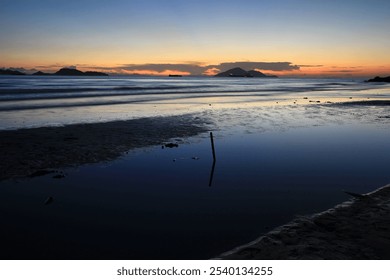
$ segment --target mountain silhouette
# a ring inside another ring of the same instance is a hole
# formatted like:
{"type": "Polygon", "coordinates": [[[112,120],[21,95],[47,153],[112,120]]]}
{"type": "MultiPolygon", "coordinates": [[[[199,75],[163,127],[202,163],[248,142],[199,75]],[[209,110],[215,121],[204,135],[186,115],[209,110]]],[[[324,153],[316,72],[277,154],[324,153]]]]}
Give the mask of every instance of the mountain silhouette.
{"type": "Polygon", "coordinates": [[[367,80],[366,82],[390,82],[390,76],[386,77],[382,77],[376,76],[375,78],[367,80]]]}
{"type": "Polygon", "coordinates": [[[88,71],[84,72],[84,75],[87,76],[108,76],[108,74],[102,72],[92,71],[88,71]]]}
{"type": "Polygon", "coordinates": [[[248,77],[248,72],[239,67],[237,67],[228,70],[224,72],[219,73],[214,76],[218,77],[248,77]]]}
{"type": "Polygon", "coordinates": [[[61,69],[54,73],[54,75],[69,76],[83,76],[84,74],[85,73],[81,71],[76,69],[70,68],[61,68],[61,69]]]}
{"type": "Polygon", "coordinates": [[[268,76],[263,73],[259,71],[253,70],[249,70],[251,71],[247,71],[248,74],[253,77],[266,77],[268,76]]]}
{"type": "Polygon", "coordinates": [[[79,70],[71,68],[63,68],[61,69],[55,73],[54,74],[54,75],[65,76],[108,76],[108,74],[100,72],[92,71],[83,72],[79,70]]]}
{"type": "Polygon", "coordinates": [[[42,76],[50,75],[51,74],[40,71],[38,71],[34,73],[31,75],[42,76]]]}
{"type": "Polygon", "coordinates": [[[0,69],[0,75],[27,75],[24,73],[19,71],[7,69],[0,69]]]}
{"type": "Polygon", "coordinates": [[[243,69],[239,67],[237,67],[228,70],[224,72],[219,73],[214,76],[219,77],[254,77],[259,78],[278,77],[273,75],[272,76],[266,75],[263,73],[259,71],[255,70],[246,71],[243,69]]]}

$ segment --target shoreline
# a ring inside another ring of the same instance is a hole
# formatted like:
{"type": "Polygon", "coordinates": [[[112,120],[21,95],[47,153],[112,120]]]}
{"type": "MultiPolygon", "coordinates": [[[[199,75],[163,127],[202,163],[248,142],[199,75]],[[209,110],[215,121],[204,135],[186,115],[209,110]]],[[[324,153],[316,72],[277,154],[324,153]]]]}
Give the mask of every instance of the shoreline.
{"type": "Polygon", "coordinates": [[[325,259],[331,260],[354,259],[374,260],[383,259],[390,259],[390,238],[388,234],[390,230],[390,184],[363,195],[352,194],[353,198],[323,212],[307,216],[298,217],[290,222],[274,229],[250,243],[237,247],[218,256],[214,259],[235,260],[265,259],[278,260],[286,260],[300,259],[304,260],[325,259]]]}
{"type": "MultiPolygon", "coordinates": [[[[161,144],[172,139],[192,136],[209,131],[209,127],[212,122],[205,114],[193,113],[188,113],[183,115],[144,117],[127,120],[121,120],[93,123],[66,124],[62,126],[50,126],[0,130],[0,152],[4,159],[0,164],[1,171],[0,176],[0,181],[8,179],[27,177],[40,170],[72,167],[80,165],[107,161],[115,159],[132,149],[161,144]]],[[[322,102],[318,104],[314,102],[316,106],[339,107],[372,106],[386,107],[390,105],[390,101],[386,99],[378,99],[374,100],[360,100],[336,102],[328,104],[322,102]]],[[[389,115],[377,115],[378,119],[387,120],[389,115]]],[[[309,99],[308,104],[301,104],[295,106],[307,106],[313,101],[309,99]]]]}
{"type": "Polygon", "coordinates": [[[39,176],[40,173],[51,172],[55,169],[71,167],[80,165],[107,161],[115,159],[132,149],[156,145],[162,145],[174,138],[183,138],[197,135],[208,131],[209,122],[193,115],[189,114],[176,116],[143,118],[120,121],[114,121],[102,123],[75,124],[58,127],[46,127],[0,131],[0,154],[2,154],[0,181],[10,179],[39,176]]]}

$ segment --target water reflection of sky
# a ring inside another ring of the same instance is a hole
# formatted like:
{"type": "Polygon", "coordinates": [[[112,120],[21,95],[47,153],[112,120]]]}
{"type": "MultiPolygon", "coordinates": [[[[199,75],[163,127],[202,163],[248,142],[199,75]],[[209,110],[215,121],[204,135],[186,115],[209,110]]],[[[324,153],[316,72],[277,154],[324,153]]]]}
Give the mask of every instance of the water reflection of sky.
{"type": "Polygon", "coordinates": [[[151,147],[132,151],[127,155],[113,162],[85,166],[67,170],[68,176],[62,179],[54,179],[49,176],[28,180],[1,182],[0,210],[5,213],[3,223],[9,230],[2,233],[2,241],[12,245],[12,253],[19,257],[34,258],[94,258],[157,259],[208,258],[249,241],[298,215],[305,215],[324,210],[349,198],[341,190],[347,190],[360,193],[368,192],[389,182],[390,151],[388,123],[374,122],[375,115],[384,113],[373,108],[355,108],[354,112],[324,107],[321,111],[318,107],[312,111],[308,108],[296,111],[293,107],[282,112],[278,109],[257,110],[243,108],[232,111],[221,110],[202,113],[213,120],[217,159],[212,186],[208,186],[212,163],[210,141],[207,134],[180,140],[178,148],[151,147]],[[44,206],[43,202],[51,195],[54,199],[52,204],[44,206]]]}
{"type": "Polygon", "coordinates": [[[367,83],[359,80],[345,79],[250,79],[228,78],[186,77],[177,78],[159,77],[154,78],[148,77],[99,77],[95,78],[75,77],[41,77],[28,76],[24,77],[0,77],[0,129],[12,129],[26,127],[33,127],[59,125],[84,122],[88,123],[158,116],[175,115],[204,112],[211,108],[218,109],[222,108],[235,110],[236,106],[259,107],[281,105],[309,105],[314,103],[339,102],[362,100],[373,99],[389,99],[389,84],[367,83]]]}

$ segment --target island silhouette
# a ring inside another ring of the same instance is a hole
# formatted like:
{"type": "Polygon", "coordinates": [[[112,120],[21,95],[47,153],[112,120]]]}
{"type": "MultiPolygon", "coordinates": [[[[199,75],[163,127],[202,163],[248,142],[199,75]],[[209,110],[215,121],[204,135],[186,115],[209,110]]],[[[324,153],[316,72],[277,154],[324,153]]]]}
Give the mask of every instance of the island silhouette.
{"type": "MultiPolygon", "coordinates": [[[[62,76],[108,76],[108,74],[102,72],[92,71],[88,71],[84,72],[76,69],[74,68],[67,68],[65,67],[52,74],[50,73],[46,73],[41,71],[37,71],[31,75],[38,76],[47,76],[51,75],[62,76]]],[[[25,75],[27,74],[19,71],[8,69],[0,69],[0,75],[25,75]]]]}
{"type": "Polygon", "coordinates": [[[8,69],[0,69],[0,75],[27,75],[24,73],[19,71],[8,69]]]}
{"type": "Polygon", "coordinates": [[[389,83],[390,81],[390,76],[386,77],[382,77],[376,76],[375,78],[367,80],[366,82],[385,82],[389,83]]]}
{"type": "MultiPolygon", "coordinates": [[[[61,69],[54,73],[54,75],[61,76],[108,76],[108,74],[101,72],[93,71],[89,71],[83,72],[74,68],[61,68],[61,69]]],[[[44,72],[43,74],[45,74],[44,72]]]]}
{"type": "Polygon", "coordinates": [[[220,73],[216,74],[215,77],[245,77],[268,78],[275,78],[278,76],[272,75],[267,75],[259,71],[255,70],[253,70],[247,71],[239,67],[236,67],[220,73]]]}

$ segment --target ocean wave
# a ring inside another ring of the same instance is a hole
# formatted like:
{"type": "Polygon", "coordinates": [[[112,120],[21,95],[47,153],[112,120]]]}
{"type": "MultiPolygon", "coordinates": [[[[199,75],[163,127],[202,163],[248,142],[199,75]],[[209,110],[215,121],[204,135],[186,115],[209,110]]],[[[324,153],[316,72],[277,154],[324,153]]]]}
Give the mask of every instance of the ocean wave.
{"type": "Polygon", "coordinates": [[[105,80],[99,83],[83,80],[59,80],[53,79],[45,80],[23,79],[19,84],[14,80],[3,80],[2,83],[6,86],[0,86],[0,111],[8,111],[89,106],[96,106],[150,102],[154,101],[158,102],[166,100],[170,102],[174,100],[205,98],[223,98],[230,102],[229,98],[244,97],[265,99],[270,96],[280,97],[284,95],[288,98],[293,94],[298,94],[293,98],[318,94],[322,94],[326,91],[330,95],[338,95],[342,92],[348,93],[366,89],[367,85],[363,83],[346,80],[336,80],[326,81],[318,79],[309,80],[285,79],[276,80],[248,79],[211,79],[207,78],[189,79],[183,79],[179,81],[175,81],[164,79],[114,80],[105,80]]]}
{"type": "MultiPolygon", "coordinates": [[[[100,98],[96,99],[88,98],[82,98],[80,95],[80,100],[74,97],[66,98],[67,99],[61,98],[62,102],[58,102],[54,103],[50,102],[45,103],[45,102],[40,103],[32,102],[15,102],[12,100],[5,101],[0,103],[0,111],[14,111],[25,110],[44,109],[59,108],[80,107],[114,105],[152,102],[171,101],[175,101],[191,98],[189,99],[214,98],[225,98],[227,102],[229,98],[265,97],[276,96],[276,93],[269,93],[247,94],[250,92],[230,92],[234,94],[227,94],[228,92],[214,92],[211,94],[208,92],[198,92],[192,95],[175,93],[171,94],[158,94],[148,95],[142,94],[136,95],[131,99],[111,99],[109,100],[100,98]],[[78,100],[72,103],[72,99],[78,100]]],[[[118,97],[116,96],[110,95],[106,97],[118,97]]],[[[119,97],[124,97],[120,95],[119,97]]]]}
{"type": "Polygon", "coordinates": [[[192,97],[189,95],[196,94],[209,94],[210,98],[215,93],[221,94],[222,93],[228,94],[229,93],[261,93],[268,92],[266,93],[275,92],[295,92],[307,90],[305,89],[258,89],[250,89],[240,88],[228,90],[227,89],[197,90],[200,88],[192,88],[195,90],[186,90],[184,91],[179,89],[175,91],[170,90],[170,89],[154,91],[147,91],[143,90],[135,91],[119,90],[115,91],[107,90],[103,91],[95,90],[79,92],[77,95],[73,94],[67,94],[70,92],[57,92],[54,94],[38,94],[40,93],[32,94],[14,94],[12,95],[8,94],[0,95],[0,101],[6,102],[9,101],[22,101],[67,99],[93,98],[116,97],[137,96],[146,95],[144,96],[157,95],[186,95],[186,97],[192,97]]]}
{"type": "Polygon", "coordinates": [[[67,87],[65,88],[61,87],[45,88],[47,87],[41,88],[0,88],[0,94],[36,94],[43,93],[41,94],[48,93],[65,93],[86,92],[109,91],[136,91],[164,90],[189,89],[195,89],[215,87],[217,86],[204,85],[199,86],[157,86],[153,87],[131,86],[107,87],[108,86],[96,87],[67,87]]]}

